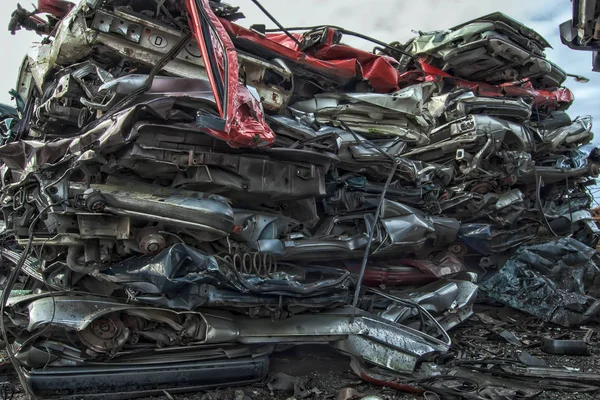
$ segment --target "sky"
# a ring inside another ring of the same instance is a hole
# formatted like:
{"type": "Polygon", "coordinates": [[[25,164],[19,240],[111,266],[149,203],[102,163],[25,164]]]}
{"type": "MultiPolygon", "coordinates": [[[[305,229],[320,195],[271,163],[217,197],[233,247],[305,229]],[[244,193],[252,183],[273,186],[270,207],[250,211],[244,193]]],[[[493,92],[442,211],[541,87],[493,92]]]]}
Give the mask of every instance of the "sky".
{"type": "MultiPolygon", "coordinates": [[[[591,72],[591,53],[574,51],[561,44],[558,30],[561,23],[571,18],[571,2],[567,0],[429,0],[410,1],[402,0],[373,0],[369,2],[362,0],[309,0],[297,1],[261,0],[261,4],[285,26],[335,25],[363,33],[386,42],[397,41],[403,42],[414,36],[413,31],[443,30],[474,18],[498,11],[502,12],[532,28],[546,38],[553,48],[546,51],[547,57],[569,73],[587,76],[591,81],[585,84],[576,82],[570,77],[564,84],[575,93],[575,101],[569,111],[572,118],[581,115],[592,115],[600,127],[600,73],[591,72]]],[[[34,42],[39,42],[40,38],[31,32],[20,31],[13,37],[6,28],[12,12],[16,7],[18,0],[0,0],[0,39],[3,62],[0,66],[0,102],[10,103],[8,91],[15,86],[19,67],[28,47],[34,42]]],[[[243,25],[264,24],[270,27],[275,27],[250,0],[230,0],[230,4],[240,6],[247,19],[239,21],[243,25]]],[[[368,49],[373,45],[364,42],[344,39],[345,43],[368,49]]],[[[600,130],[597,131],[595,142],[600,144],[600,130]]],[[[21,0],[22,5],[30,7],[29,2],[21,0]]]]}

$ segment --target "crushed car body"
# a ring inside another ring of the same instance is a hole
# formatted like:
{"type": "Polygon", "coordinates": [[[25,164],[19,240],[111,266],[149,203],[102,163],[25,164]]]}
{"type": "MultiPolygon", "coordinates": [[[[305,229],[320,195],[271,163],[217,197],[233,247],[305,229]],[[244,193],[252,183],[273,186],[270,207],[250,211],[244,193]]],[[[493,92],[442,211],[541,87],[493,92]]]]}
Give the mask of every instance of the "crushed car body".
{"type": "Polygon", "coordinates": [[[569,74],[544,57],[549,44],[539,34],[502,13],[494,13],[444,31],[423,33],[405,43],[387,43],[333,26],[267,30],[264,26],[243,27],[235,22],[243,17],[238,7],[210,0],[86,0],[75,3],[41,0],[35,13],[19,7],[12,16],[9,30],[28,29],[46,37],[26,55],[13,93],[17,107],[1,107],[0,202],[4,226],[1,258],[10,265],[2,300],[2,330],[10,357],[28,394],[46,398],[120,398],[251,384],[263,381],[269,372],[269,356],[283,347],[311,343],[327,344],[352,358],[353,369],[366,381],[384,382],[386,374],[421,375],[422,366],[446,356],[452,345],[448,331],[472,316],[478,293],[558,325],[570,326],[588,321],[600,312],[594,286],[600,262],[595,252],[600,232],[592,216],[589,189],[600,172],[600,149],[594,147],[591,116],[572,118],[566,113],[575,96],[563,85],[569,74]],[[355,35],[378,46],[371,52],[343,44],[343,35],[355,35]],[[573,281],[560,282],[566,268],[573,281]]]}

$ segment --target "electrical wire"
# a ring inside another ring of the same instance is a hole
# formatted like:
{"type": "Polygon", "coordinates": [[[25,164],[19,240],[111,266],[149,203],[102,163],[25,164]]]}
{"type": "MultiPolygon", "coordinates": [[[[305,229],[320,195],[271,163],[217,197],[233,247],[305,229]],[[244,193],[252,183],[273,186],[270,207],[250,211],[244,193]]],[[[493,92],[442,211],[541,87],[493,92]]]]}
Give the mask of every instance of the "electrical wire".
{"type": "Polygon", "coordinates": [[[0,331],[3,339],[6,345],[6,350],[10,360],[19,378],[19,380],[24,390],[29,394],[29,388],[26,381],[19,362],[11,350],[5,325],[5,310],[10,294],[19,274],[31,252],[31,248],[34,237],[34,227],[39,221],[41,216],[49,209],[62,203],[62,202],[54,204],[49,204],[37,214],[32,221],[28,229],[28,241],[20,258],[7,280],[2,294],[0,306],[0,331]]]}
{"type": "MultiPolygon", "coordinates": [[[[403,306],[415,308],[419,313],[421,318],[427,317],[428,320],[436,327],[440,334],[443,338],[443,340],[436,337],[433,338],[449,346],[453,343],[452,342],[450,336],[448,334],[438,321],[422,306],[414,301],[401,298],[396,296],[371,287],[369,287],[367,292],[373,293],[377,295],[403,305],[403,306]]],[[[431,335],[428,336],[432,337],[431,335]]]]}
{"type": "Polygon", "coordinates": [[[19,378],[21,384],[25,391],[29,393],[28,387],[20,365],[14,354],[12,353],[5,325],[5,307],[8,301],[11,292],[19,273],[23,266],[31,250],[31,246],[33,241],[33,227],[39,220],[42,213],[39,213],[32,222],[29,228],[29,238],[24,251],[21,256],[17,264],[7,279],[2,295],[0,306],[0,330],[2,334],[2,337],[6,345],[6,350],[10,360],[19,378]]]}
{"type": "Polygon", "coordinates": [[[541,176],[538,176],[537,170],[534,166],[534,172],[536,183],[536,200],[540,212],[546,225],[549,230],[555,237],[559,236],[553,229],[550,224],[546,216],[542,205],[541,196],[541,188],[543,181],[541,176]]]}
{"type": "MultiPolygon", "coordinates": [[[[56,301],[54,293],[54,290],[51,285],[45,285],[49,288],[50,296],[52,298],[53,308],[52,316],[49,323],[39,332],[28,339],[32,344],[38,337],[45,335],[47,331],[52,329],[52,324],[54,321],[56,314],[56,301]]],[[[44,348],[49,355],[46,363],[43,368],[45,370],[51,361],[50,352],[48,348],[48,341],[52,335],[51,331],[50,334],[46,336],[46,340],[44,344],[44,348]]],[[[41,258],[45,246],[50,239],[49,237],[41,246],[39,252],[40,258],[41,258]]],[[[21,348],[25,348],[25,345],[21,343],[21,348]]]]}
{"type": "MultiPolygon", "coordinates": [[[[362,139],[344,122],[342,122],[342,126],[361,144],[367,144],[384,156],[388,158],[392,161],[392,168],[389,174],[381,194],[372,228],[370,229],[368,240],[362,262],[358,280],[353,300],[353,313],[352,318],[355,318],[358,300],[366,267],[370,253],[370,248],[374,238],[374,232],[380,217],[381,208],[385,199],[385,197],[399,164],[398,160],[393,157],[384,151],[378,146],[367,139],[362,139]]],[[[303,142],[305,143],[317,139],[315,138],[303,142]]]]}
{"type": "Polygon", "coordinates": [[[42,181],[38,179],[40,186],[43,190],[45,194],[50,195],[49,189],[55,186],[56,185],[76,169],[77,168],[73,166],[68,168],[67,168],[61,176],[49,184],[45,185],[44,186],[43,181],[42,181]]]}
{"type": "Polygon", "coordinates": [[[379,221],[382,207],[385,200],[385,196],[397,169],[398,165],[398,161],[394,160],[392,167],[381,194],[373,223],[369,232],[368,240],[365,249],[362,262],[358,280],[356,286],[352,305],[353,309],[352,319],[355,318],[358,301],[367,264],[370,253],[370,249],[373,241],[376,228],[379,221]]]}
{"type": "Polygon", "coordinates": [[[266,10],[258,0],[250,0],[274,23],[274,24],[278,26],[279,30],[282,31],[300,47],[302,46],[301,42],[294,36],[290,33],[288,29],[284,28],[270,13],[266,10]]]}
{"type": "MultiPolygon", "coordinates": [[[[350,127],[345,121],[341,121],[341,125],[346,131],[352,135],[358,144],[367,145],[371,148],[375,150],[388,159],[393,163],[396,159],[392,156],[386,152],[370,140],[366,138],[361,137],[354,131],[350,127]]],[[[301,146],[320,141],[324,139],[329,136],[333,136],[335,134],[333,132],[328,135],[322,135],[301,141],[296,142],[294,145],[290,146],[290,148],[297,148],[301,146]]]]}
{"type": "Polygon", "coordinates": [[[350,133],[359,144],[367,144],[377,151],[385,157],[387,157],[390,161],[395,162],[395,158],[390,155],[384,151],[378,146],[376,145],[370,140],[366,138],[361,138],[357,133],[353,131],[347,123],[343,121],[341,121],[341,125],[350,133]]]}
{"type": "MultiPolygon", "coordinates": [[[[299,27],[294,27],[284,28],[288,31],[308,31],[308,33],[320,29],[327,28],[327,27],[335,29],[339,31],[343,34],[354,36],[364,40],[369,41],[385,48],[392,51],[406,56],[412,58],[416,56],[405,51],[381,41],[363,34],[353,31],[348,30],[342,27],[330,25],[317,25],[319,26],[299,27]]],[[[281,29],[266,29],[265,32],[276,32],[281,31],[281,29]]]]}

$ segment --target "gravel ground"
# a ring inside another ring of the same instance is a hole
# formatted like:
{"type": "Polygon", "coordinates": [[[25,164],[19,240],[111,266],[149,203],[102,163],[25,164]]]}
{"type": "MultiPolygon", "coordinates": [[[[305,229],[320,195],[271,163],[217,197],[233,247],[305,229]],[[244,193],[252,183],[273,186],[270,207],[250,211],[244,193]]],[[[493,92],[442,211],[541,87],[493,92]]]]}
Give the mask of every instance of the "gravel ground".
{"type": "MultiPolygon", "coordinates": [[[[284,373],[288,375],[301,378],[306,390],[314,392],[308,399],[331,399],[336,400],[340,391],[345,388],[353,388],[362,397],[374,394],[384,400],[394,400],[415,399],[419,397],[399,393],[391,389],[385,389],[365,383],[356,376],[349,367],[350,359],[327,346],[300,346],[281,353],[276,354],[271,357],[271,370],[284,373]]],[[[213,391],[206,393],[201,393],[171,396],[176,400],[285,400],[293,398],[293,391],[278,391],[272,392],[262,384],[251,387],[213,391]]],[[[168,400],[167,396],[149,397],[141,400],[168,400]]]]}
{"type": "MultiPolygon", "coordinates": [[[[477,315],[451,332],[453,339],[453,352],[457,358],[507,358],[516,359],[524,352],[547,362],[549,366],[559,367],[566,366],[588,372],[600,373],[600,325],[592,325],[575,329],[568,329],[542,324],[533,319],[508,308],[487,308],[476,309],[477,315]],[[566,339],[584,339],[587,333],[591,355],[575,357],[571,356],[554,356],[546,354],[540,349],[540,342],[543,337],[566,339]],[[520,345],[509,344],[498,334],[505,330],[514,334],[520,345]]],[[[296,347],[273,355],[271,359],[271,371],[284,373],[291,376],[300,378],[309,396],[303,398],[315,400],[326,399],[337,400],[341,389],[351,388],[359,394],[357,399],[369,395],[379,396],[372,399],[395,400],[421,399],[424,397],[405,394],[364,383],[349,368],[349,358],[326,346],[313,346],[296,347]]],[[[265,385],[258,384],[253,386],[184,394],[166,394],[162,396],[145,398],[141,400],[263,400],[272,399],[281,400],[294,399],[292,390],[271,392],[265,385]]],[[[545,392],[536,398],[554,400],[588,400],[600,398],[600,393],[577,393],[545,392]]],[[[13,400],[26,400],[26,396],[18,393],[13,400]]],[[[6,378],[16,384],[15,375],[10,375],[6,378]]]]}

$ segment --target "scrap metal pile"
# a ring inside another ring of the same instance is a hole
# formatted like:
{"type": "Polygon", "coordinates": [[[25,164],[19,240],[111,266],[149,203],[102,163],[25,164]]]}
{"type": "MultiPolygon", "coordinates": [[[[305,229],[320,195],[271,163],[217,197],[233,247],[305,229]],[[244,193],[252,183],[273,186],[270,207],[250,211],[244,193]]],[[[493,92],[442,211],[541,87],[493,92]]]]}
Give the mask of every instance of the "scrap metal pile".
{"type": "Polygon", "coordinates": [[[366,378],[367,364],[409,376],[419,365],[447,352],[451,344],[446,331],[469,317],[477,294],[477,272],[501,269],[484,287],[485,295],[502,302],[519,292],[523,299],[509,305],[536,314],[541,296],[528,299],[524,288],[540,284],[557,295],[540,317],[561,324],[581,323],[596,317],[599,302],[593,292],[597,271],[598,230],[589,211],[591,202],[587,188],[598,174],[600,150],[591,146],[591,118],[567,115],[574,96],[563,84],[568,74],[543,56],[548,43],[534,31],[498,12],[444,31],[424,33],[406,43],[387,44],[341,28],[325,26],[271,31],[262,26],[244,28],[234,22],[243,17],[236,7],[210,0],[82,0],[78,5],[56,0],[40,0],[36,14],[19,7],[13,16],[9,30],[30,29],[46,37],[28,52],[13,93],[18,109],[2,109],[1,202],[4,225],[2,256],[8,271],[2,305],[4,340],[24,386],[37,396],[83,396],[90,393],[135,394],[249,383],[263,379],[268,370],[268,355],[283,344],[328,343],[353,358],[366,378]],[[564,250],[522,247],[535,240],[560,237],[564,250]],[[376,44],[372,52],[344,45],[344,35],[361,37],[376,44]],[[9,294],[16,284],[26,295],[9,294]],[[576,264],[577,277],[563,271],[576,264]],[[568,321],[556,316],[568,312],[568,321]]]}

